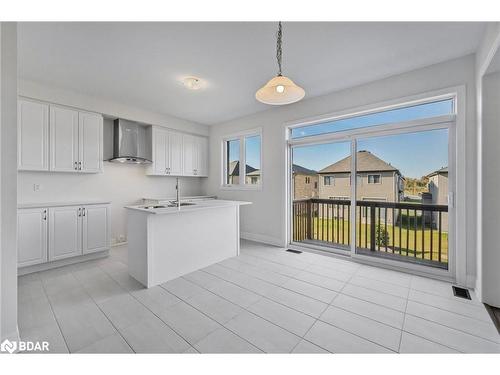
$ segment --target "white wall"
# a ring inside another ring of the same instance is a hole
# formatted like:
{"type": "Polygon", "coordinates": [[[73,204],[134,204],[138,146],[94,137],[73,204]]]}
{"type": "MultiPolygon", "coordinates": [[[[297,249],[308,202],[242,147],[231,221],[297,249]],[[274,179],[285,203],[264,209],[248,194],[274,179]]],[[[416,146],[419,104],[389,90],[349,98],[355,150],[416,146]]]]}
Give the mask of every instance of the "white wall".
{"type": "Polygon", "coordinates": [[[17,24],[1,22],[0,27],[0,173],[0,304],[0,342],[7,338],[14,340],[18,339],[17,322],[17,217],[16,201],[17,131],[16,125],[17,117],[17,24]]]}
{"type": "Polygon", "coordinates": [[[500,308],[500,256],[498,236],[498,231],[500,227],[500,201],[498,197],[498,186],[500,186],[500,165],[498,155],[500,135],[500,71],[483,76],[482,115],[483,126],[482,130],[483,140],[482,144],[483,154],[483,166],[482,170],[483,176],[483,206],[482,213],[483,217],[482,240],[482,292],[483,302],[500,308]]]}
{"type": "Polygon", "coordinates": [[[483,232],[488,223],[483,224],[483,202],[487,204],[483,197],[483,154],[487,151],[483,149],[483,123],[482,118],[483,98],[483,77],[500,44],[500,22],[496,22],[488,24],[477,52],[476,53],[475,75],[476,83],[476,100],[477,104],[476,115],[478,132],[477,141],[477,169],[478,173],[477,184],[477,221],[476,228],[481,228],[477,232],[477,259],[476,292],[480,300],[484,301],[482,290],[483,290],[483,263],[488,261],[487,258],[483,258],[483,249],[485,249],[483,242],[483,232]]]}
{"type": "MultiPolygon", "coordinates": [[[[210,130],[210,176],[207,185],[208,193],[226,198],[252,201],[254,205],[242,207],[241,231],[253,237],[273,243],[285,245],[286,221],[284,217],[285,207],[285,161],[284,122],[330,113],[357,107],[459,85],[466,85],[466,145],[467,181],[466,192],[467,196],[476,196],[476,140],[474,55],[438,64],[378,81],[307,100],[288,106],[273,108],[257,114],[213,126],[210,130]],[[263,127],[263,191],[229,191],[220,189],[221,163],[221,136],[256,127],[263,127]]],[[[476,241],[475,228],[476,202],[472,199],[467,201],[467,267],[467,275],[473,283],[476,268],[475,247],[476,241]]]]}
{"type": "MultiPolygon", "coordinates": [[[[127,205],[137,204],[142,197],[175,197],[175,177],[154,177],[145,175],[146,166],[116,164],[104,162],[104,174],[86,174],[31,172],[18,172],[18,203],[30,203],[66,201],[105,200],[111,201],[111,237],[118,242],[120,236],[126,235],[126,211],[122,208],[127,205]],[[34,191],[33,184],[41,185],[40,191],[34,191]]],[[[124,118],[150,124],[165,126],[169,128],[202,135],[208,135],[208,127],[169,116],[150,112],[135,108],[131,108],[112,101],[88,96],[75,92],[44,86],[34,82],[22,81],[19,88],[19,95],[75,107],[104,114],[108,116],[124,118]]],[[[205,193],[203,178],[186,178],[181,179],[181,195],[201,195],[205,193]]],[[[105,120],[105,127],[112,125],[109,121],[105,120]]],[[[105,148],[111,146],[105,143],[105,148]]]]}

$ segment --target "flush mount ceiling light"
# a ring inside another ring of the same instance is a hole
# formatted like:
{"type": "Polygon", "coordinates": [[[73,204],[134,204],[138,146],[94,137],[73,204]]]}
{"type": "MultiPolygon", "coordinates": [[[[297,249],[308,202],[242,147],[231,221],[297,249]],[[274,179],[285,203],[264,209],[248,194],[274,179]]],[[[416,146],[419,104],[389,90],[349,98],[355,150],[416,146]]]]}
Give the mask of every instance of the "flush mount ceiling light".
{"type": "Polygon", "coordinates": [[[190,90],[199,90],[202,86],[202,82],[199,78],[195,77],[187,77],[183,79],[182,82],[185,87],[190,90]]]}
{"type": "Polygon", "coordinates": [[[284,105],[296,102],[302,99],[305,95],[305,90],[298,86],[289,78],[282,75],[282,27],[281,22],[278,23],[277,42],[277,48],[276,55],[278,66],[278,72],[277,76],[268,81],[265,85],[256,92],[255,96],[257,100],[263,103],[271,105],[284,105]]]}

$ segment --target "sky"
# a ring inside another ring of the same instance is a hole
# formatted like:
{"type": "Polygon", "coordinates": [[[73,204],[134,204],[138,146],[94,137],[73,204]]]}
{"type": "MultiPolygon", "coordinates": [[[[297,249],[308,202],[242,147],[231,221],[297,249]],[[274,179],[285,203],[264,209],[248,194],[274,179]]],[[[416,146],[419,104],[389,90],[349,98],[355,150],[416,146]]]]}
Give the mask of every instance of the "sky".
{"type": "MultiPolygon", "coordinates": [[[[400,170],[404,177],[419,178],[448,165],[448,129],[381,137],[376,137],[359,140],[357,146],[357,151],[366,150],[400,170]]],[[[350,155],[350,141],[337,143],[293,148],[293,163],[318,171],[350,155]]]]}
{"type": "MultiPolygon", "coordinates": [[[[256,169],[260,169],[260,153],[261,141],[260,136],[254,136],[250,137],[245,137],[246,163],[256,169]]],[[[239,140],[230,141],[229,148],[229,161],[231,162],[239,159],[239,154],[240,150],[239,145],[239,140]]]]}
{"type": "MultiPolygon", "coordinates": [[[[381,137],[376,137],[358,140],[357,150],[367,150],[399,169],[405,177],[419,178],[448,165],[448,130],[438,130],[381,137]]],[[[293,129],[292,138],[298,138],[314,135],[406,121],[454,113],[453,101],[451,99],[402,108],[345,119],[293,129]]],[[[350,155],[350,142],[342,142],[338,143],[299,147],[295,147],[293,151],[293,163],[318,171],[350,155]]],[[[246,164],[260,170],[260,153],[261,141],[260,136],[245,137],[246,147],[246,164]]],[[[229,153],[230,161],[239,160],[239,140],[230,141],[229,153]]]]}

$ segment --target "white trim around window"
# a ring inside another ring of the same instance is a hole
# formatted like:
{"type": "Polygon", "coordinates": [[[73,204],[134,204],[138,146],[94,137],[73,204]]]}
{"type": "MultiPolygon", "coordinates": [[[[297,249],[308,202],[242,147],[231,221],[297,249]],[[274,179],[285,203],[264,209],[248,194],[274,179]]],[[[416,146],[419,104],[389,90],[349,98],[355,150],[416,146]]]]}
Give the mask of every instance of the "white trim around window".
{"type": "Polygon", "coordinates": [[[221,183],[220,188],[224,190],[262,190],[263,182],[263,145],[262,128],[255,128],[227,135],[221,138],[221,172],[221,183]],[[246,158],[245,139],[256,136],[260,137],[260,183],[256,184],[246,183],[246,170],[244,167],[246,164],[246,158]],[[232,184],[228,183],[226,179],[227,175],[228,162],[227,157],[227,142],[237,140],[239,141],[239,176],[243,177],[238,179],[238,183],[232,184]]]}

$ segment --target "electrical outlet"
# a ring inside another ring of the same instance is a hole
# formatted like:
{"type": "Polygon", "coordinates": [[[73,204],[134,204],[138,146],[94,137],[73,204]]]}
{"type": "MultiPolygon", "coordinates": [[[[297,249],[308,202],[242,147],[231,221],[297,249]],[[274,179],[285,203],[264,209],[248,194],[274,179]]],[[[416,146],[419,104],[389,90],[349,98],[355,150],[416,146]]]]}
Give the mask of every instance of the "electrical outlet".
{"type": "Polygon", "coordinates": [[[36,192],[41,190],[42,186],[39,184],[33,184],[33,191],[35,191],[36,192]]]}
{"type": "Polygon", "coordinates": [[[124,235],[120,235],[119,238],[119,242],[121,243],[126,242],[126,236],[124,235]]]}

